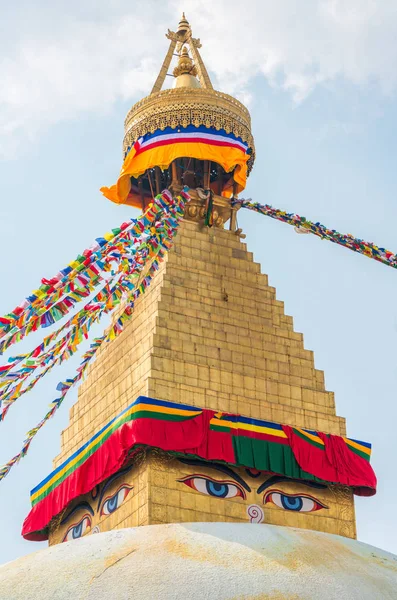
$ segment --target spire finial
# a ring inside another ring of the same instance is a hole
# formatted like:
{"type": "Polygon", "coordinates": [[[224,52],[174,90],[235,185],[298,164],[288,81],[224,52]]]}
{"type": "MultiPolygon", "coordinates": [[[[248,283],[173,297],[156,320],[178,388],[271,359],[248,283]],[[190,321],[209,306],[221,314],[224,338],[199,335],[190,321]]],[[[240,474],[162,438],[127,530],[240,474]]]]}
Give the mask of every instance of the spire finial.
{"type": "Polygon", "coordinates": [[[179,23],[177,31],[177,34],[182,34],[180,35],[184,36],[187,34],[190,29],[190,25],[186,18],[185,14],[183,11],[182,17],[179,23]]]}
{"type": "MultiPolygon", "coordinates": [[[[164,83],[165,78],[168,72],[174,53],[180,56],[185,44],[189,47],[191,54],[191,59],[197,72],[201,87],[212,90],[212,84],[207,71],[200,55],[199,50],[201,46],[200,40],[193,38],[191,28],[184,12],[183,13],[176,32],[168,30],[166,36],[170,41],[170,45],[159,74],[152,89],[152,94],[160,92],[164,83]]],[[[189,71],[190,76],[193,73],[189,71]]],[[[194,78],[191,78],[191,84],[194,78]]]]}

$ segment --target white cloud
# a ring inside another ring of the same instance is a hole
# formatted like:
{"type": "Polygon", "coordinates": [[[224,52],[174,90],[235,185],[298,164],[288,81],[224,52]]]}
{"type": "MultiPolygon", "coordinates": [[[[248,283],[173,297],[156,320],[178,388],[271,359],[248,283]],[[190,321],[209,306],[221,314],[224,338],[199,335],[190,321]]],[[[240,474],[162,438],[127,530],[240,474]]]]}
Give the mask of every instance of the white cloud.
{"type": "Polygon", "coordinates": [[[270,84],[286,91],[296,101],[303,101],[317,86],[333,84],[341,79],[359,86],[369,85],[384,94],[394,94],[397,84],[397,0],[251,0],[248,4],[233,0],[171,0],[165,7],[162,0],[149,0],[133,4],[128,0],[81,2],[75,0],[41,3],[41,14],[37,14],[29,3],[20,1],[18,10],[10,8],[7,29],[0,31],[3,48],[0,64],[0,153],[6,155],[50,125],[82,114],[108,111],[118,99],[135,99],[149,92],[167,48],[164,34],[168,27],[174,28],[183,9],[192,23],[194,34],[203,41],[202,53],[218,87],[248,101],[252,95],[251,84],[253,77],[264,76],[270,84]]]}
{"type": "Polygon", "coordinates": [[[253,76],[263,74],[272,85],[282,88],[292,94],[295,100],[301,101],[319,85],[332,82],[340,78],[357,85],[376,84],[383,93],[394,93],[397,85],[397,72],[394,67],[397,59],[397,0],[297,0],[253,0],[245,4],[228,0],[201,0],[200,4],[192,0],[184,0],[178,4],[183,5],[195,27],[205,38],[206,45],[203,51],[211,60],[211,65],[222,85],[232,91],[246,85],[253,76]]]}
{"type": "Polygon", "coordinates": [[[57,122],[73,118],[82,113],[105,112],[111,108],[118,99],[132,98],[146,94],[153,83],[160,65],[163,48],[164,24],[160,36],[152,23],[153,15],[142,10],[139,18],[131,14],[120,15],[100,21],[62,19],[62,11],[58,23],[35,23],[35,27],[7,48],[8,56],[0,62],[0,152],[9,155],[22,139],[31,138],[43,129],[57,122]]]}

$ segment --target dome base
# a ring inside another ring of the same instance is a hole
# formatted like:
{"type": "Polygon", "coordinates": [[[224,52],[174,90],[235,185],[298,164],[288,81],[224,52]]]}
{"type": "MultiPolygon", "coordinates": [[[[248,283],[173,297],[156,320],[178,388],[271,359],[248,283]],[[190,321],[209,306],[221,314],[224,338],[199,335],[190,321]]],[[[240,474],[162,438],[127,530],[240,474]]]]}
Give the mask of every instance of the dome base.
{"type": "Polygon", "coordinates": [[[269,525],[218,523],[156,525],[126,529],[88,536],[34,553],[0,567],[0,600],[96,599],[173,600],[186,598],[190,600],[252,598],[258,599],[353,600],[395,599],[397,586],[397,557],[360,542],[329,534],[269,525]]]}

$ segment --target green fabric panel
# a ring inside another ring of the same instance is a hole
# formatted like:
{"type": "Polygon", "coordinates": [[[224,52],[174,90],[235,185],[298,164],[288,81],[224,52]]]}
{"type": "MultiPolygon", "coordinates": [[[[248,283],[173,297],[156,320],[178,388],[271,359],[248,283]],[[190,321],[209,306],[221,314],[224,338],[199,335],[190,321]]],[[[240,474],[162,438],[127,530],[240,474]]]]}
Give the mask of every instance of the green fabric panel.
{"type": "Polygon", "coordinates": [[[243,466],[256,469],[262,471],[267,471],[285,475],[291,478],[302,479],[324,483],[329,483],[310,474],[300,468],[294,456],[292,449],[287,445],[275,443],[260,439],[237,436],[233,436],[233,443],[237,464],[243,466]]]}

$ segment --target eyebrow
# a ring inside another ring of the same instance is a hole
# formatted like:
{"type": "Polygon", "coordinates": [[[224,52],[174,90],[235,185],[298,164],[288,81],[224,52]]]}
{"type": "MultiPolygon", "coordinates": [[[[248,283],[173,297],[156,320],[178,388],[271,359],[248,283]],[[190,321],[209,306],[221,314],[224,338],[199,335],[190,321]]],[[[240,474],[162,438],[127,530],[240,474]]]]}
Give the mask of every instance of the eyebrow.
{"type": "Polygon", "coordinates": [[[246,491],[251,492],[251,489],[247,483],[237,474],[231,469],[225,465],[218,464],[194,459],[183,458],[179,458],[179,461],[185,464],[192,466],[200,466],[213,469],[226,474],[231,477],[245,489],[246,491]]]}
{"type": "Polygon", "coordinates": [[[304,481],[299,479],[291,478],[280,476],[272,476],[258,487],[257,494],[262,492],[269,487],[277,483],[283,482],[296,483],[302,484],[306,486],[318,489],[324,489],[328,486],[316,482],[308,481],[304,481]]]}
{"type": "Polygon", "coordinates": [[[61,520],[61,524],[64,524],[73,514],[82,509],[88,510],[88,512],[92,515],[90,516],[94,516],[94,511],[91,506],[88,502],[81,502],[72,509],[68,514],[68,515],[61,520]]]}
{"type": "Polygon", "coordinates": [[[103,499],[105,492],[109,487],[115,480],[123,475],[124,475],[131,469],[133,465],[131,464],[126,468],[121,471],[116,472],[114,475],[110,476],[106,483],[104,485],[99,495],[99,496],[97,507],[97,511],[103,499]]]}

